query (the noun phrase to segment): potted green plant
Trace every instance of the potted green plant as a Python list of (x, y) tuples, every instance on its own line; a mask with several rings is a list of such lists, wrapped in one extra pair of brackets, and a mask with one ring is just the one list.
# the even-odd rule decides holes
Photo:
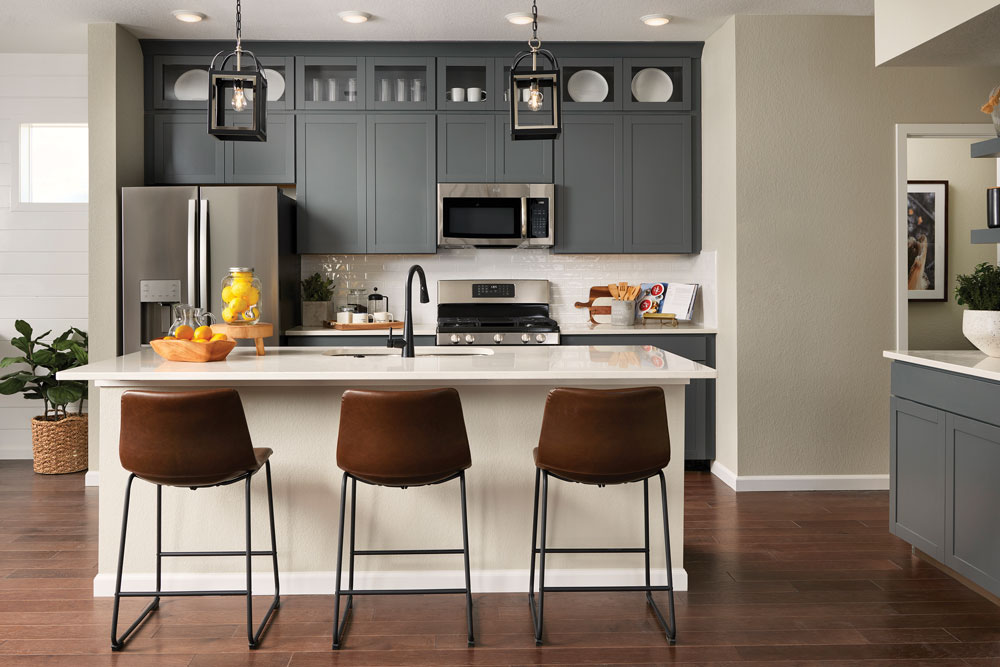
[(332, 300), (334, 284), (332, 280), (324, 277), (318, 272), (301, 281), (302, 297), (302, 325), (309, 327), (323, 326), (324, 321), (332, 319)]
[[(9, 395), (20, 393), (27, 399), (42, 400), (43, 414), (35, 417), (31, 420), (34, 469), (36, 473), (57, 474), (82, 471), (88, 467), (88, 426), (87, 415), (83, 413), (83, 403), (87, 396), (87, 382), (56, 379), (57, 372), (86, 364), (88, 360), (88, 335), (77, 328), (71, 328), (48, 343), (44, 342), (50, 331), (35, 337), (32, 327), (24, 320), (17, 320), (14, 327), (21, 336), (11, 337), (10, 344), (21, 354), (0, 359), (0, 368), (15, 366), (20, 367), (0, 377), (0, 394)], [(68, 407), (74, 403), (78, 404), (76, 413), (70, 413)]]
[(958, 304), (967, 306), (968, 310), (963, 313), (963, 333), (968, 340), (986, 355), (993, 357), (1000, 357), (1000, 267), (987, 263), (982, 263), (976, 266), (972, 274), (958, 275), (956, 279), (955, 295)]

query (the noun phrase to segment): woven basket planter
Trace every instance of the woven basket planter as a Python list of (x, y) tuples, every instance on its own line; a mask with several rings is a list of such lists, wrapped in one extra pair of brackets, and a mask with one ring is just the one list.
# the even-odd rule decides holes
[(57, 421), (48, 421), (36, 416), (31, 421), (33, 452), (33, 472), (44, 474), (62, 474), (82, 471), (88, 469), (88, 415), (71, 415)]

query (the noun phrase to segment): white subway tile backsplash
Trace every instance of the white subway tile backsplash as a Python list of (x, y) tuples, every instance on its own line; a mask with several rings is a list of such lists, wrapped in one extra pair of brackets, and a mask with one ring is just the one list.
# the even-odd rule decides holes
[(390, 310), (401, 317), (406, 274), (411, 264), (421, 264), (427, 276), (432, 305), (415, 305), (414, 322), (429, 325), (435, 321), (436, 281), (446, 279), (473, 279), (494, 280), (528, 278), (549, 279), (551, 286), (551, 305), (554, 318), (565, 324), (587, 322), (586, 310), (574, 308), (574, 302), (587, 300), (590, 286), (622, 281), (633, 283), (661, 281), (699, 283), (701, 287), (695, 311), (695, 321), (710, 327), (716, 326), (716, 252), (708, 251), (693, 255), (559, 255), (547, 250), (473, 249), (442, 249), (433, 255), (302, 255), (302, 277), (318, 272), (332, 278), (335, 283), (335, 304), (344, 304), (349, 287), (376, 288), (390, 298)]

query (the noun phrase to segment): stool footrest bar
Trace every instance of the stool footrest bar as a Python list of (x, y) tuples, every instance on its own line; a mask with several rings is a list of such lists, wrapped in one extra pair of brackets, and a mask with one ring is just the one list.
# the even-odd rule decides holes
[(426, 549), (422, 550), (354, 550), (353, 555), (434, 555), (461, 554), (465, 553), (463, 549)]
[(405, 595), (412, 594), (416, 595), (439, 594), (466, 594), (466, 589), (462, 588), (456, 588), (452, 589), (394, 589), (364, 590), (349, 590), (343, 589), (340, 591), (341, 595)]
[(554, 587), (547, 586), (541, 589), (544, 592), (648, 592), (665, 592), (673, 590), (668, 586), (640, 586), (576, 586)]
[[(162, 557), (191, 557), (214, 556), (235, 556), (246, 557), (246, 551), (177, 551), (175, 552), (160, 552), (158, 555)], [(251, 556), (274, 556), (274, 551), (252, 551)]]
[[(554, 548), (546, 547), (545, 550), (546, 554), (558, 553), (589, 554), (609, 554), (632, 553), (646, 553), (645, 548)], [(541, 553), (541, 548), (535, 548), (535, 553)]]
[(207, 591), (121, 591), (119, 597), (185, 597), (208, 596), (247, 596), (248, 590), (209, 590)]

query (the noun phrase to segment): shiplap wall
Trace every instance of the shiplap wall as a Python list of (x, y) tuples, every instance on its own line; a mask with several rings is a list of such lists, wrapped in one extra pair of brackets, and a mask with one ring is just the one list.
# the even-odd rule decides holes
[[(18, 153), (18, 125), (24, 122), (87, 122), (87, 61), (85, 55), (0, 54), (0, 356), (11, 355), (10, 337), (15, 334), (14, 321), (19, 318), (28, 320), (39, 333), (51, 328), (56, 334), (71, 326), (87, 329), (87, 213), (85, 205), (70, 211), (20, 210), (15, 206)], [(18, 396), (0, 396), (0, 459), (31, 458), (30, 418), (39, 412), (39, 406)]]

